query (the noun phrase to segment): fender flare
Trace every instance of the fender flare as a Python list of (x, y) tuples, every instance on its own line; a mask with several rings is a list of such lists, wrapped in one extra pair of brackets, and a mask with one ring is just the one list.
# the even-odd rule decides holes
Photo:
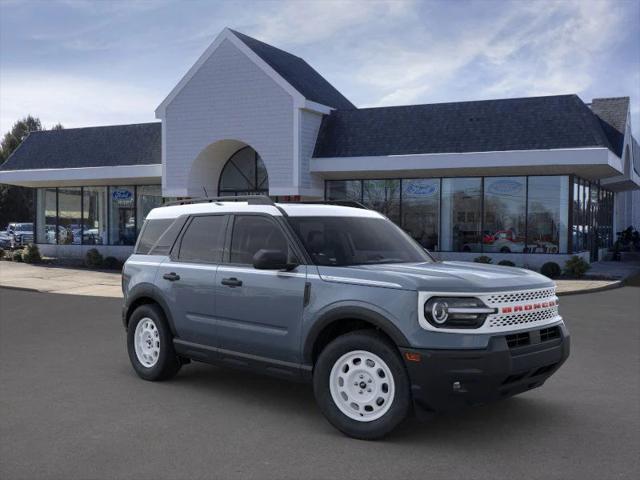
[(174, 337), (177, 337), (177, 333), (175, 327), (170, 308), (162, 296), (158, 294), (155, 286), (148, 283), (141, 283), (132, 288), (128, 295), (124, 307), (123, 323), (127, 329), (129, 318), (132, 312), (130, 310), (132, 305), (138, 300), (145, 297), (151, 299), (161, 307), (164, 313), (172, 333)]
[(303, 348), (303, 362), (307, 364), (312, 364), (313, 360), (313, 349), (316, 342), (322, 331), (333, 322), (343, 319), (353, 319), (365, 321), (373, 325), (389, 336), (398, 347), (405, 347), (409, 345), (409, 341), (396, 325), (386, 316), (379, 312), (365, 306), (351, 305), (343, 305), (331, 309), (323, 313), (315, 320), (304, 341)]

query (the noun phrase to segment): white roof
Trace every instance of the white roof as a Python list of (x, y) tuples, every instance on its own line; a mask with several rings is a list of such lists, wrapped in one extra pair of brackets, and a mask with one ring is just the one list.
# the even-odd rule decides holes
[[(147, 217), (149, 219), (174, 218), (187, 214), (210, 213), (266, 213), (275, 216), (282, 216), (282, 212), (274, 206), (249, 204), (245, 202), (213, 202), (209, 203), (196, 203), (161, 207), (151, 210)], [(383, 218), (381, 214), (372, 210), (335, 205), (313, 204), (276, 203), (291, 217), (302, 216), (333, 216)]]

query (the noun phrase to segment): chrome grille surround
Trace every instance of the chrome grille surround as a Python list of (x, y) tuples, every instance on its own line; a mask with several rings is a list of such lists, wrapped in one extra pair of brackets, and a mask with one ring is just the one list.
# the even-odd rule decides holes
[[(419, 304), (418, 313), (420, 325), (427, 330), (454, 333), (473, 333), (482, 334), (502, 332), (510, 332), (539, 327), (559, 322), (563, 319), (558, 312), (558, 300), (555, 287), (548, 288), (484, 293), (464, 293), (458, 292), (454, 293), (438, 292), (419, 292)], [(432, 297), (475, 297), (484, 302), (488, 307), (495, 308), (497, 312), (488, 315), (483, 325), (476, 329), (457, 329), (436, 328), (427, 321), (424, 315), (424, 304)], [(554, 305), (548, 305), (551, 301)], [(549, 306), (543, 307), (544, 303)], [(522, 308), (515, 311), (516, 308)]]

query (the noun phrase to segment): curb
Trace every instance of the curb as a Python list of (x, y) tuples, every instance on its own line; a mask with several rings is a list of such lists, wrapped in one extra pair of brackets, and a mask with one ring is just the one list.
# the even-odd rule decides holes
[(563, 296), (577, 295), (581, 294), (594, 293), (609, 290), (620, 288), (624, 286), (624, 281), (618, 280), (611, 284), (603, 286), (586, 289), (565, 291), (566, 292), (557, 292), (556, 294), (558, 297)]
[(35, 292), (44, 293), (49, 293), (35, 288), (25, 287), (10, 286), (4, 285), (0, 285), (0, 289), (14, 290), (23, 291)]

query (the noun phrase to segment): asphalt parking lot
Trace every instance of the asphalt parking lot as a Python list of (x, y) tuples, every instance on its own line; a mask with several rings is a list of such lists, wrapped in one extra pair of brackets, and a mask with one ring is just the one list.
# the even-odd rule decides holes
[(437, 418), (429, 423), (408, 422), (389, 438), (378, 442), (357, 441), (342, 436), (325, 421), (315, 406), (310, 387), (201, 364), (188, 365), (169, 383), (151, 383), (140, 380), (130, 368), (125, 349), (125, 335), (120, 323), (120, 300), (0, 289), (0, 479), (69, 479), (254, 478), (337, 479), (348, 478), (425, 479), (570, 478), (591, 479), (638, 478), (640, 445), (640, 287), (628, 287), (599, 293), (562, 297), (561, 308), (572, 334), (572, 355), (564, 367), (541, 388), (502, 402)]

